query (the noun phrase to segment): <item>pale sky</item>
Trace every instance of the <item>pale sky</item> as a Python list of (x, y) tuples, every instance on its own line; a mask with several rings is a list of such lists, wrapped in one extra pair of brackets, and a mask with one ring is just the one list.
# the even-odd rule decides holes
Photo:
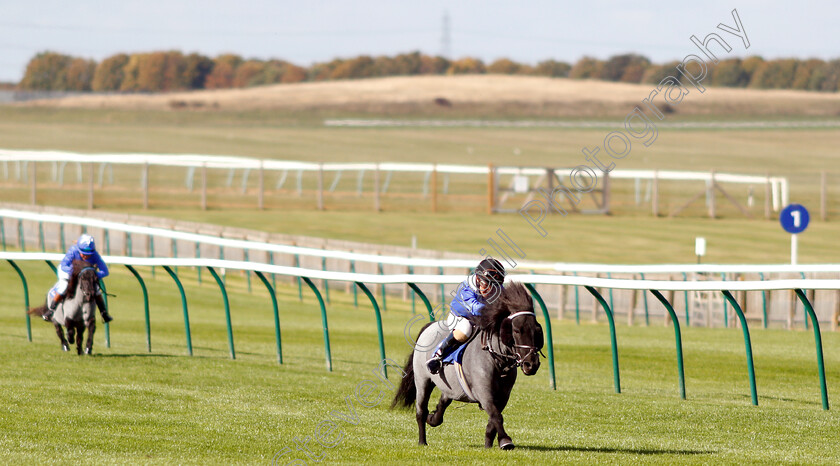
[(438, 0), (411, 1), (389, 0), (327, 1), (248, 0), (230, 1), (213, 0), (191, 1), (165, 0), (126, 1), (102, 0), (43, 0), (37, 1), (0, 0), (0, 81), (19, 81), (31, 55), (46, 49), (99, 60), (114, 53), (165, 50), (195, 51), (211, 56), (230, 51), (248, 58), (282, 58), (304, 66), (313, 62), (363, 54), (388, 55), (417, 50), (430, 54), (443, 53), (443, 18), (446, 11), (450, 20), (450, 58), (474, 55), (488, 62), (503, 56), (529, 64), (548, 58), (573, 62), (585, 54), (604, 59), (619, 53), (638, 52), (659, 63), (697, 52), (688, 38), (693, 34), (703, 38), (721, 23), (734, 25), (730, 10), (736, 7), (752, 46), (746, 51), (737, 38), (717, 30), (724, 38), (733, 38), (731, 56), (761, 55), (767, 58), (792, 57), (840, 58), (838, 26), (840, 2), (833, 1), (747, 0), (712, 0), (689, 2), (639, 0), (633, 1), (565, 1), (531, 0), (527, 2), (462, 0), (457, 2)]

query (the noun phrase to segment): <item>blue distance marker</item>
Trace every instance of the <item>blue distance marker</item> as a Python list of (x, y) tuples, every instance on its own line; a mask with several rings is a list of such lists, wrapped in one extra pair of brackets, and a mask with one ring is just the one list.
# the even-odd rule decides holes
[(799, 233), (804, 232), (809, 223), (810, 217), (806, 208), (799, 204), (790, 204), (781, 211), (780, 216), (780, 221), (781, 225), (786, 232), (791, 233), (791, 265), (797, 265), (798, 243), (797, 239)]
[(782, 210), (779, 217), (782, 228), (787, 232), (793, 234), (797, 234), (803, 232), (808, 226), (810, 218), (809, 214), (806, 208), (799, 204), (790, 204)]

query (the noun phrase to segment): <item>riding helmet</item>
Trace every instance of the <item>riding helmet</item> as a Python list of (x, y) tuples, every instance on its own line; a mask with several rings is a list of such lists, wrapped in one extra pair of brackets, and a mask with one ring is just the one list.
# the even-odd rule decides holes
[(82, 234), (77, 242), (78, 249), (83, 253), (88, 254), (95, 252), (95, 243), (93, 237), (87, 234)]
[(491, 258), (486, 258), (480, 262), (475, 271), (476, 275), (477, 276), (492, 283), (503, 285), (506, 273), (504, 267), (498, 260)]

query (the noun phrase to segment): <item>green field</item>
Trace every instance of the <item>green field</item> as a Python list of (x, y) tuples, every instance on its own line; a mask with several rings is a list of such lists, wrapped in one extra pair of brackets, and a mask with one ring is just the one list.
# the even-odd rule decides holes
[[(499, 227), (505, 229), (532, 259), (633, 263), (692, 262), (694, 236), (709, 238), (708, 262), (784, 262), (789, 260), (789, 238), (774, 220), (763, 220), (764, 186), (754, 186), (753, 220), (745, 218), (719, 194), (717, 200), (719, 220), (708, 220), (702, 198), (677, 218), (652, 218), (649, 202), (633, 203), (633, 181), (614, 182), (614, 217), (572, 215), (545, 220), (548, 239), (542, 239), (516, 214), (486, 216), (485, 180), (453, 177), (449, 196), (440, 195), (440, 214), (431, 214), (431, 199), (420, 196), (422, 176), (397, 175), (383, 201), (384, 213), (373, 213), (372, 175), (365, 176), (365, 195), (355, 196), (355, 175), (343, 177), (336, 193), (326, 196), (326, 212), (315, 212), (314, 175), (304, 177), (304, 195), (298, 198), (287, 181), (284, 190), (275, 190), (276, 173), (266, 180), (266, 212), (256, 211), (256, 176), (250, 176), (243, 195), (239, 173), (231, 187), (225, 187), (226, 171), (210, 171), (209, 211), (201, 212), (199, 191), (185, 189), (185, 169), (151, 168), (151, 210), (143, 212), (138, 169), (115, 169), (115, 183), (95, 188), (98, 209), (209, 222), (269, 231), (409, 246), (416, 235), (419, 247), (476, 254)], [(579, 148), (599, 144), (607, 130), (557, 129), (392, 128), (388, 129), (325, 128), (321, 118), (354, 115), (311, 112), (181, 112), (45, 109), (0, 107), (0, 139), (4, 148), (55, 149), (91, 152), (145, 152), (222, 154), (309, 161), (415, 161), (449, 163), (546, 166), (570, 166), (583, 161)], [(840, 133), (837, 129), (717, 130), (662, 129), (655, 144), (616, 162), (619, 168), (706, 170), (788, 176), (791, 181), (791, 201), (805, 204), (812, 213), (812, 227), (801, 237), (801, 262), (840, 262), (835, 242), (840, 212), (840, 172), (835, 172)], [(66, 169), (64, 189), (55, 189), (48, 164), (39, 164), (39, 203), (84, 208), (87, 204), (87, 182), (77, 183), (73, 167)], [(701, 184), (662, 183), (661, 213), (671, 212), (702, 188)], [(0, 200), (28, 203), (29, 185), (10, 176), (0, 180)], [(819, 171), (828, 171), (828, 222), (819, 221)], [(729, 192), (744, 206), (747, 201), (747, 186), (729, 186)], [(721, 118), (669, 115), (668, 122)]]
[[(150, 291), (152, 352), (147, 354), (139, 288), (125, 270), (117, 269), (108, 281), (112, 312), (117, 318), (110, 331), (111, 348), (105, 348), (101, 322), (92, 358), (61, 352), (51, 325), (33, 320), (33, 343), (27, 343), (19, 280), (8, 266), (0, 274), (0, 324), (0, 351), (5, 355), (0, 376), (5, 401), (0, 419), (0, 463), (15, 464), (83, 462), (93, 464), (168, 464), (269, 463), (276, 452), (293, 445), (293, 439), (314, 435), (317, 425), (334, 411), (347, 412), (345, 398), (376, 369), (378, 358), (374, 319), (367, 302), (354, 309), (351, 296), (333, 291), (328, 311), (334, 371), (326, 372), (319, 310), (311, 293), (298, 303), (296, 287), (281, 285), (279, 291), (284, 365), (276, 362), (270, 302), (261, 288), (249, 294), (241, 277), (228, 276), (237, 359), (229, 359), (220, 290), (207, 281), (199, 287), (194, 272), (182, 269), (190, 310), (194, 356), (187, 355), (177, 288), (160, 269), (155, 279), (144, 269)], [(414, 412), (386, 410), (386, 400), (369, 409), (356, 404), (356, 424), (338, 420), (344, 438), (332, 449), (312, 448), (325, 462), (343, 464), (430, 464), (681, 463), (837, 463), (840, 459), (835, 443), (840, 427), (836, 409), (826, 412), (821, 409), (812, 333), (800, 331), (752, 330), (760, 406), (751, 406), (742, 337), (739, 329), (683, 329), (687, 400), (679, 400), (673, 330), (665, 327), (617, 327), (623, 394), (614, 394), (607, 326), (553, 321), (558, 390), (550, 390), (547, 360), (534, 378), (521, 376), (505, 415), (506, 427), (519, 448), (512, 452), (484, 451), (482, 438), (487, 417), (472, 404), (449, 410), (444, 425), (429, 431), (430, 447), (417, 447)], [(383, 317), (387, 357), (402, 362), (409, 351), (402, 332), (411, 315), (408, 304), (392, 299)], [(840, 336), (826, 332), (824, 338), (829, 394), (840, 385)], [(47, 288), (54, 279), (45, 264), (27, 263), (22, 266), (34, 291)]]

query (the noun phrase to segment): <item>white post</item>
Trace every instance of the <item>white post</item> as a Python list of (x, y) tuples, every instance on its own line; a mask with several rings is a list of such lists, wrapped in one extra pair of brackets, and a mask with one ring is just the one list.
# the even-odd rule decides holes
[(791, 234), (791, 265), (797, 265), (798, 242), (798, 234)]

